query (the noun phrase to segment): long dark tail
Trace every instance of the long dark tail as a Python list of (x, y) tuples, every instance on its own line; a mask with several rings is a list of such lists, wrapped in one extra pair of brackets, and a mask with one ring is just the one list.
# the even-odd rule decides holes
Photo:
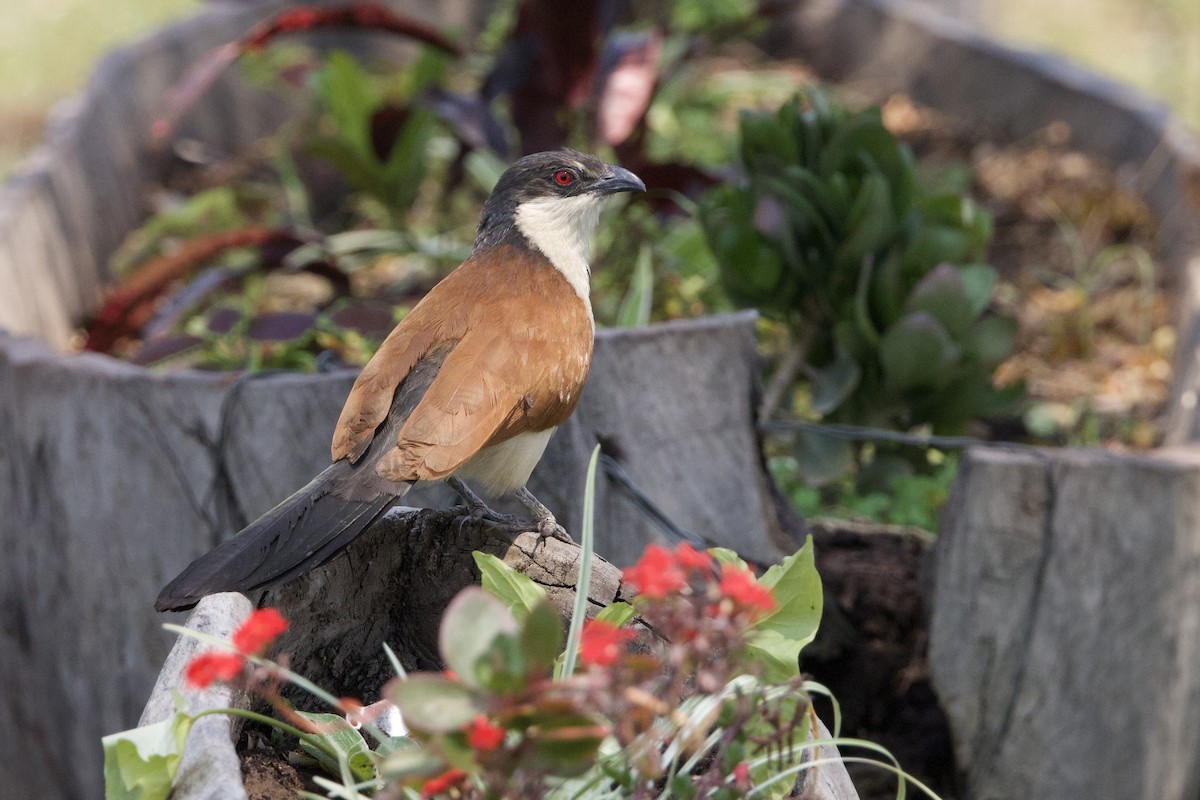
[(340, 552), (369, 527), (398, 497), (392, 494), (380, 494), (368, 500), (349, 500), (332, 492), (350, 465), (338, 461), (233, 537), (193, 562), (163, 589), (154, 605), (158, 611), (179, 610), (192, 607), (205, 595), (228, 591), (251, 592), (286, 582), (322, 564)]

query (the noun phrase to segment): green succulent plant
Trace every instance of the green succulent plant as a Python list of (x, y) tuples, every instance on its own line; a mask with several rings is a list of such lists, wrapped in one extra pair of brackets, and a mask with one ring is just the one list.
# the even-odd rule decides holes
[(990, 216), (964, 195), (926, 193), (918, 182), (911, 152), (884, 127), (878, 108), (853, 112), (834, 104), (819, 90), (809, 90), (772, 113), (744, 111), (740, 121), (740, 158), (745, 181), (718, 186), (701, 199), (700, 216), (708, 244), (719, 264), (722, 286), (734, 302), (786, 322), (793, 338), (805, 351), (800, 371), (810, 388), (812, 410), (828, 420), (902, 428), (928, 424), (936, 433), (958, 433), (967, 421), (1005, 414), (1022, 395), (1022, 387), (995, 388), (991, 372), (1012, 350), (1016, 321), (988, 310), (997, 274), (981, 261), (992, 230)]

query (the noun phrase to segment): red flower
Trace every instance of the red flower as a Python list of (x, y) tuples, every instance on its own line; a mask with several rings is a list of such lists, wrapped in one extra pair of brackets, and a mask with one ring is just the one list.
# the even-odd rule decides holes
[(747, 791), (752, 788), (749, 763), (743, 761), (736, 765), (732, 771), (732, 775), (736, 788), (742, 791)]
[(722, 596), (733, 601), (736, 605), (755, 611), (769, 612), (775, 609), (776, 603), (770, 589), (760, 585), (749, 570), (730, 564), (724, 564), (718, 589)]
[(185, 675), (186, 682), (189, 686), (201, 689), (206, 688), (215, 681), (228, 681), (238, 676), (242, 671), (244, 660), (240, 654), (222, 652), (206, 652), (195, 657), (188, 663)]
[(288, 628), (288, 622), (277, 610), (269, 608), (255, 610), (233, 634), (232, 641), (235, 647), (242, 653), (248, 655), (261, 653), (280, 634)]
[(685, 569), (702, 570), (709, 570), (713, 562), (713, 556), (706, 551), (698, 551), (685, 541), (676, 548), (675, 557), (678, 564)]
[(650, 544), (646, 548), (640, 560), (634, 566), (623, 569), (623, 578), (632, 585), (635, 591), (652, 599), (662, 599), (669, 593), (682, 590), (687, 584), (684, 574), (676, 561), (675, 555), (670, 551), (658, 545)]
[(422, 797), (427, 798), (445, 792), (452, 787), (458, 784), (467, 776), (462, 769), (452, 768), (426, 781), (423, 785), (421, 791)]
[(475, 717), (466, 730), (467, 742), (472, 749), (484, 752), (494, 750), (503, 744), (506, 733), (505, 729), (490, 722), (484, 714)]
[(608, 666), (614, 663), (623, 652), (625, 643), (636, 638), (636, 632), (630, 629), (620, 628), (604, 621), (592, 619), (585, 621), (580, 642), (580, 659), (585, 665)]

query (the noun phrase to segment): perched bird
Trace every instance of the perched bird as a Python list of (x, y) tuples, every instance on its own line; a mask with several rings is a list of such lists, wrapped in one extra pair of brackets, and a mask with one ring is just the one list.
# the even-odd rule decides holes
[(588, 245), (605, 198), (615, 193), (646, 190), (636, 175), (586, 154), (566, 149), (529, 155), (515, 162), (501, 177), (483, 209), (474, 248), (467, 260), (436, 285), (389, 335), (355, 381), (333, 434), (331, 466), (231, 539), (195, 561), (163, 589), (155, 604), (158, 611), (189, 608), (205, 595), (226, 591), (253, 591), (286, 582), (329, 560), (362, 533), (417, 481), (445, 481), (461, 495), (472, 515), (505, 523), (512, 520), (491, 510), (461, 479), (474, 479), (490, 497), (513, 493), (531, 513), (541, 534), (566, 536), (550, 512), (524, 487), (555, 429), (575, 411), (590, 364), (595, 328), (589, 296)]

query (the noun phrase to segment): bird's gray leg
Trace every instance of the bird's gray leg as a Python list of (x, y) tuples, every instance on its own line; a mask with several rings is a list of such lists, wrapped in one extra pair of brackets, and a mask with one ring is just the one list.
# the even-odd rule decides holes
[(566, 531), (557, 521), (552, 512), (543, 504), (524, 486), (515, 491), (516, 498), (529, 510), (536, 524), (540, 538), (552, 537), (567, 542), (574, 543), (574, 541)]
[(499, 512), (493, 509), (463, 481), (456, 476), (452, 475), (446, 479), (446, 483), (462, 498), (471, 516), (475, 518), (507, 526), (517, 526), (518, 522), (513, 516)]

